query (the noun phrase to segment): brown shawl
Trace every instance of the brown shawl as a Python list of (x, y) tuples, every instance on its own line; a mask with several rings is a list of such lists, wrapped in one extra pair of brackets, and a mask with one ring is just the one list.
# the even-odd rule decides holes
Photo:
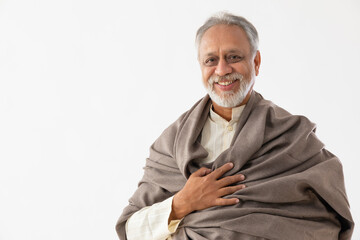
[(162, 133), (151, 147), (144, 171), (144, 175), (136, 191), (129, 201), (117, 223), (116, 229), (120, 239), (126, 240), (125, 227), (126, 220), (134, 213), (142, 208), (164, 200), (181, 190), (191, 173), (203, 166), (215, 169), (228, 162), (234, 162), (234, 168), (224, 176), (240, 173), (245, 174), (247, 187), (227, 197), (237, 197), (241, 201), (237, 205), (216, 207), (194, 212), (185, 217), (172, 239), (273, 239), (295, 240), (314, 239), (319, 240), (350, 239), (354, 227), (345, 190), (341, 163), (336, 156), (326, 150), (315, 134), (315, 125), (305, 117), (292, 115), (264, 98), (254, 90), (239, 120), (235, 135), (230, 147), (221, 154), (213, 163), (198, 165), (192, 160), (207, 157), (207, 152), (200, 144), (201, 131), (208, 116), (211, 102), (208, 96), (204, 97)]

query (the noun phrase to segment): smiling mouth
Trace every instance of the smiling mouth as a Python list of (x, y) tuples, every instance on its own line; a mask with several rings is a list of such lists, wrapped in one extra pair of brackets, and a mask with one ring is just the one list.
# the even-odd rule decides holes
[(228, 86), (232, 84), (233, 83), (239, 79), (235, 79), (237, 80), (226, 80), (217, 82), (217, 84), (221, 85), (222, 86)]

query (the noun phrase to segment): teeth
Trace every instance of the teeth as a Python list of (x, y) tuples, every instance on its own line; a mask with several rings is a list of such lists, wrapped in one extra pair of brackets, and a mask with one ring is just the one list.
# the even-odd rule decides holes
[(218, 84), (223, 86), (227, 86), (233, 83), (235, 81), (221, 81), (223, 82), (218, 82)]

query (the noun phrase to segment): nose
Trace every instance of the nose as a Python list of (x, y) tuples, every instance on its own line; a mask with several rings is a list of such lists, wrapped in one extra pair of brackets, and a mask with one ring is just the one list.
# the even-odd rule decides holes
[(224, 59), (220, 59), (217, 65), (215, 70), (215, 74), (217, 74), (219, 76), (224, 76), (232, 72), (232, 68)]

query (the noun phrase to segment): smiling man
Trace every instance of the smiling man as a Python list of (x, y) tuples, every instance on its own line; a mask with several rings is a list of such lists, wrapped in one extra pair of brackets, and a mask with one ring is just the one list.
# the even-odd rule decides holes
[[(255, 75), (258, 75), (261, 60), (259, 51), (257, 51), (257, 38), (255, 41), (256, 46), (251, 46), (246, 34), (244, 30), (236, 25), (217, 24), (209, 29), (201, 36), (200, 32), (198, 36), (199, 60), (203, 78), (203, 82), (213, 103), (214, 111), (227, 120), (231, 119), (232, 108), (246, 104), (250, 96), (252, 88), (255, 82)], [(255, 27), (252, 31), (256, 34)], [(203, 29), (198, 30), (203, 32)]]
[(315, 134), (315, 125), (305, 117), (293, 115), (269, 101), (253, 90), (255, 79), (259, 72), (261, 58), (258, 49), (258, 35), (254, 26), (242, 17), (226, 13), (220, 13), (209, 18), (197, 32), (196, 41), (203, 83), (209, 93), (165, 130), (150, 148), (150, 155), (146, 162), (145, 171), (137, 190), (131, 198), (118, 221), (116, 229), (120, 239), (240, 239), (244, 240), (267, 239), (301, 240), (308, 239), (351, 239), (354, 224), (350, 213), (344, 186), (341, 162), (332, 154), (326, 150)]

